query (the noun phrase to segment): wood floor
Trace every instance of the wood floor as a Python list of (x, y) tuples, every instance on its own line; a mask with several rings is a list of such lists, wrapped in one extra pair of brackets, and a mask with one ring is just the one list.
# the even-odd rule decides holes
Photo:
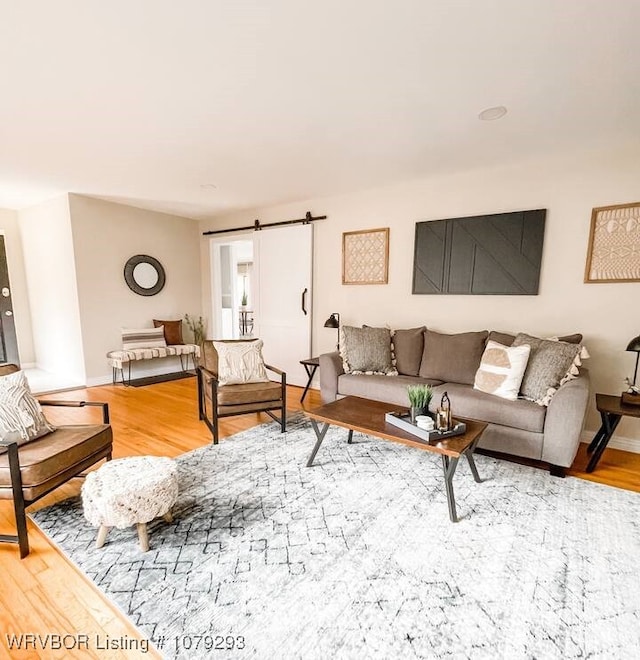
[[(130, 650), (98, 650), (96, 640), (102, 648), (123, 638), (129, 642), (142, 639), (136, 630), (65, 557), (52, 546), (33, 523), (29, 522), (30, 555), (24, 560), (19, 559), (17, 546), (0, 543), (0, 658), (138, 658), (159, 657)], [(56, 394), (46, 397), (71, 400), (107, 401), (110, 405), (114, 435), (114, 457), (142, 454), (173, 457), (211, 442), (211, 436), (204, 424), (198, 420), (195, 378), (136, 388), (109, 385)], [(582, 445), (570, 475), (640, 492), (640, 455), (612, 449), (606, 450), (595, 472), (588, 476), (584, 471), (587, 462), (586, 445)], [(89, 649), (40, 652), (8, 650), (6, 635), (21, 633), (75, 635), (89, 635)], [(88, 419), (99, 422), (99, 409), (46, 409), (52, 423), (79, 423)], [(263, 413), (223, 419), (219, 429), (222, 438), (271, 419)], [(75, 479), (33, 506), (30, 511), (78, 493), (82, 480)], [(0, 505), (0, 533), (15, 533), (12, 503), (3, 501)], [(300, 388), (288, 387), (288, 409), (299, 409)], [(310, 390), (305, 401), (306, 409), (320, 404), (319, 392)], [(66, 638), (68, 646), (73, 638)]]

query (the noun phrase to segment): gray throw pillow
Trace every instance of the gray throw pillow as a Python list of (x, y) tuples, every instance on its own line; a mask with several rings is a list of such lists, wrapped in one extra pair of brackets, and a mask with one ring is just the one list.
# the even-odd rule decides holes
[(395, 375), (398, 373), (393, 364), (391, 345), (391, 333), (389, 329), (385, 328), (342, 326), (341, 356), (345, 373), (357, 373)]
[(538, 338), (524, 333), (519, 333), (513, 342), (513, 346), (529, 345), (531, 349), (528, 364), (521, 385), (521, 394), (524, 398), (546, 406), (565, 379), (571, 378), (571, 373), (579, 362), (582, 345), (565, 342)]
[(427, 328), (423, 326), (418, 328), (396, 330), (393, 335), (393, 352), (395, 356), (397, 370), (399, 374), (411, 376), (418, 376), (424, 347), (424, 333)]
[(486, 331), (461, 333), (451, 335), (438, 333), (427, 329), (425, 336), (425, 346), (419, 374), (421, 377), (449, 382), (473, 385), (475, 380), (475, 376), (480, 364), (488, 334)]

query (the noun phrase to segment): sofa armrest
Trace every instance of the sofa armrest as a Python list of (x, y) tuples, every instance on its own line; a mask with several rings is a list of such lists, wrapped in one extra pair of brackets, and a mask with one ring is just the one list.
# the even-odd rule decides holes
[(321, 395), (323, 403), (327, 403), (336, 400), (338, 392), (338, 377), (344, 373), (343, 363), (338, 351), (320, 355), (319, 359), (320, 379)]
[(588, 370), (580, 368), (580, 376), (562, 385), (551, 399), (546, 416), (544, 428), (544, 439), (541, 459), (549, 464), (565, 467), (571, 466), (577, 452), (584, 423), (589, 396), (589, 388), (590, 382)]

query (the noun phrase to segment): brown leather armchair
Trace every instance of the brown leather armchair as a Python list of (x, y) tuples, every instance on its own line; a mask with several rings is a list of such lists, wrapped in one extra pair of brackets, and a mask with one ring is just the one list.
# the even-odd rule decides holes
[[(112, 455), (112, 431), (109, 421), (108, 404), (88, 401), (51, 401), (39, 400), (40, 406), (60, 406), (71, 407), (102, 406), (103, 424), (59, 425), (54, 432), (19, 446), (15, 440), (8, 438), (0, 441), (0, 446), (8, 449), (0, 455), (0, 499), (13, 500), (17, 531), (17, 535), (0, 534), (0, 542), (18, 543), (21, 559), (29, 555), (29, 547), (25, 511), (26, 507), (77, 475), (103, 458), (110, 460)], [(2, 365), (0, 369), (0, 376), (20, 370), (16, 365)]]
[[(279, 381), (274, 381), (226, 385), (220, 386), (218, 379), (218, 356), (212, 341), (207, 339), (202, 346), (198, 376), (198, 390), (199, 418), (204, 421), (212, 433), (214, 445), (219, 443), (218, 421), (220, 418), (256, 412), (265, 412), (281, 426), (281, 433), (286, 431), (286, 373), (272, 366), (265, 364), (265, 368), (279, 376)], [(278, 410), (281, 412), (279, 418), (273, 413)], [(231, 341), (245, 341), (243, 340), (227, 340)]]

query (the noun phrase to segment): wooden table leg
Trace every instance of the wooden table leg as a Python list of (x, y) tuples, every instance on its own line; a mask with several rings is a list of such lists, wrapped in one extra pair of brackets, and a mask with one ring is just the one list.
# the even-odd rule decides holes
[(147, 552), (149, 549), (149, 541), (147, 528), (146, 523), (137, 523), (137, 528), (140, 546), (140, 547), (143, 552)]
[(100, 548), (104, 546), (109, 529), (110, 528), (104, 525), (101, 525), (98, 531), (96, 542), (96, 548)]

